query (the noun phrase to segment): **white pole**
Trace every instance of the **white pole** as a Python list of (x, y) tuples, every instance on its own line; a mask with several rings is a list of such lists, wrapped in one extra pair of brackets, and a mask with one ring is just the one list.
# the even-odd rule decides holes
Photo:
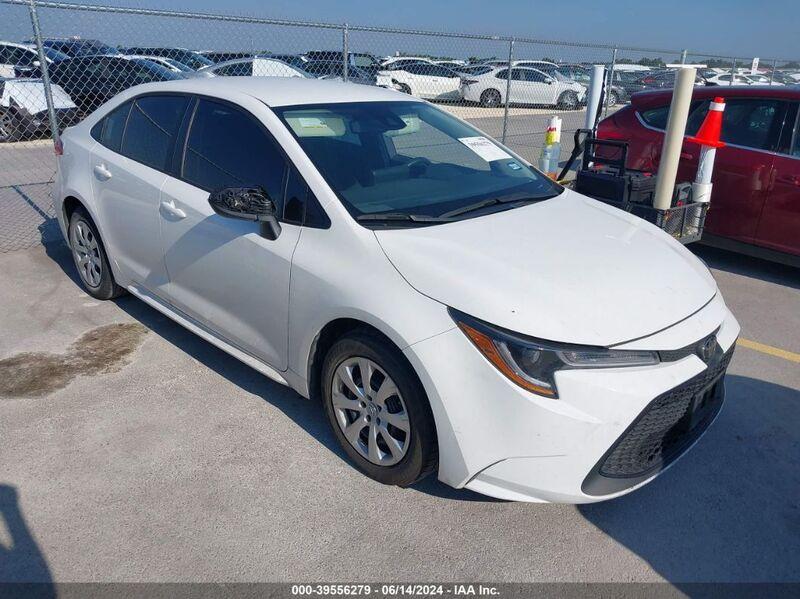
[(696, 69), (692, 67), (682, 67), (676, 74), (674, 89), (662, 149), (653, 205), (658, 209), (668, 209), (671, 205), (683, 141), (696, 74)]
[(600, 107), (600, 101), (605, 71), (604, 65), (594, 65), (587, 94), (587, 101), (585, 125), (584, 128), (594, 131), (595, 123)]

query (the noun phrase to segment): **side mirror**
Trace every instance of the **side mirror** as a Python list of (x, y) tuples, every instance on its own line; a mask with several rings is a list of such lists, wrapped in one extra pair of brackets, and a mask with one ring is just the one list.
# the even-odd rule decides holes
[(260, 187), (246, 187), (244, 188), (225, 188), (210, 194), (209, 199), (209, 204), (216, 213), (224, 217), (258, 222), (260, 226), (260, 233), (265, 239), (276, 240), (282, 230), (277, 217), (275, 205), (266, 192)]
[(39, 67), (41, 66), (41, 62), (38, 60), (34, 60), (32, 64), (33, 64), (33, 66), (38, 68)]
[(547, 84), (550, 85), (554, 84), (555, 83), (555, 79), (551, 78), (547, 78), (546, 81)]

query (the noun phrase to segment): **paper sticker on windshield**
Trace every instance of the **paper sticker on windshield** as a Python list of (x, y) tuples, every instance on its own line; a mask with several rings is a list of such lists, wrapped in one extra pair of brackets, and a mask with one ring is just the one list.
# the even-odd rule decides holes
[(460, 142), (469, 148), (485, 161), (490, 162), (497, 160), (512, 158), (509, 154), (483, 136), (459, 138)]
[(285, 115), (286, 121), (294, 132), (299, 137), (335, 137), (344, 135), (345, 131), (345, 126), (342, 118), (326, 111), (292, 111)]

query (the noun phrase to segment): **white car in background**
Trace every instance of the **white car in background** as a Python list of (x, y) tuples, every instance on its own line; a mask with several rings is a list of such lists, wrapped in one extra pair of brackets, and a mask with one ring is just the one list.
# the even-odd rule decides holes
[(381, 70), (393, 70), (404, 67), (411, 64), (420, 63), (435, 64), (432, 60), (428, 58), (411, 56), (395, 56), (385, 59), (380, 66)]
[(138, 58), (145, 59), (160, 65), (175, 73), (192, 73), (196, 71), (184, 63), (171, 58), (152, 55), (126, 55), (126, 58)]
[(318, 402), (344, 452), (361, 471), (381, 483), (408, 486), (434, 472), (444, 483), (508, 500), (586, 503), (618, 497), (646, 484), (686, 452), (715, 420), (724, 402), (724, 377), (740, 329), (706, 266), (674, 238), (642, 219), (562, 187), (469, 124), (426, 102), (378, 87), (296, 78), (240, 78), (182, 79), (133, 87), (118, 95), (63, 135), (53, 193), (54, 209), (86, 293), (105, 301), (128, 291), (193, 332), (271, 378)]
[(506, 94), (507, 86), (510, 91), (509, 103), (552, 106), (566, 110), (576, 110), (585, 99), (586, 89), (578, 83), (555, 74), (551, 76), (537, 69), (528, 67), (515, 67), (511, 69), (510, 84), (507, 83), (509, 69), (504, 67), (494, 69), (482, 75), (469, 76), (462, 81), (461, 94), (465, 100), (478, 103), (485, 107), (495, 107), (504, 105), (507, 101)]
[[(5, 41), (0, 41), (0, 77), (8, 79), (18, 77), (37, 77), (41, 76), (39, 55), (35, 46), (31, 44), (23, 44)], [(51, 64), (56, 61), (68, 59), (67, 55), (46, 46), (44, 52), (47, 63)]]
[[(733, 85), (769, 85), (769, 78), (762, 75), (740, 74), (734, 74), (733, 79)], [(731, 75), (729, 72), (705, 78), (706, 84), (724, 86), (731, 85)], [(773, 82), (773, 86), (780, 86), (784, 84), (777, 82)]]
[(290, 77), (313, 78), (313, 76), (299, 68), (277, 59), (258, 56), (250, 58), (235, 59), (200, 68), (195, 73), (201, 77), (214, 76), (240, 76), (263, 77)]
[(428, 62), (418, 62), (409, 64), (395, 70), (379, 71), (378, 76), (384, 78), (388, 76), (395, 89), (420, 98), (431, 100), (461, 100), (461, 84), (462, 78), (460, 74), (446, 67)]
[[(0, 143), (29, 139), (49, 128), (49, 115), (43, 83), (41, 79), (20, 78), (8, 79), (0, 78)], [(68, 94), (58, 85), (51, 83), (51, 91), (57, 120), (61, 129), (78, 121), (78, 109)]]

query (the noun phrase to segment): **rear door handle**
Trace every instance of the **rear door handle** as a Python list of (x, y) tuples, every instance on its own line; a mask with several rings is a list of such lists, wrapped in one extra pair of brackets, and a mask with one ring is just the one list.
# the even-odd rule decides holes
[(185, 211), (176, 207), (173, 201), (161, 201), (160, 206), (163, 212), (164, 212), (176, 219), (182, 219), (186, 217)]
[(107, 168), (105, 164), (99, 164), (94, 166), (93, 170), (96, 176), (99, 180), (104, 181), (110, 179), (112, 175), (111, 171)]

